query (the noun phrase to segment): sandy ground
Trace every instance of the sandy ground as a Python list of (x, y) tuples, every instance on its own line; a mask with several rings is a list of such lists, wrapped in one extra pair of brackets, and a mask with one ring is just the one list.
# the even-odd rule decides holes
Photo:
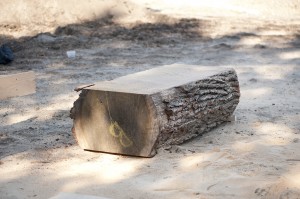
[[(144, 199), (161, 198), (196, 198), (200, 199), (221, 198), (279, 198), (286, 199), (300, 198), (300, 64), (300, 42), (299, 1), (275, 1), (271, 4), (265, 5), (253, 0), (246, 0), (244, 5), (230, 0), (225, 4), (196, 3), (188, 0), (184, 3), (175, 1), (144, 0), (135, 3), (127, 2), (120, 7), (127, 9), (127, 22), (121, 23), (120, 18), (114, 16), (114, 12), (107, 12), (90, 21), (83, 21), (68, 15), (72, 25), (64, 25), (53, 23), (42, 25), (28, 21), (12, 24), (2, 22), (0, 29), (0, 44), (8, 41), (15, 53), (16, 60), (8, 66), (0, 66), (0, 74), (8, 74), (31, 70), (37, 74), (37, 94), (0, 101), (0, 199), (49, 198), (61, 192), (68, 192), (123, 199), (136, 198)], [(104, 80), (110, 80), (120, 76), (167, 64), (182, 63), (217, 68), (226, 66), (232, 67), (237, 71), (241, 88), (241, 99), (236, 111), (237, 121), (223, 125), (182, 145), (160, 150), (154, 158), (147, 159), (88, 152), (79, 148), (71, 134), (72, 121), (69, 117), (69, 111), (79, 94), (72, 90), (78, 85)], [(76, 50), (77, 54), (76, 59), (67, 59), (66, 50)], [(7, 6), (2, 9), (10, 12)]]

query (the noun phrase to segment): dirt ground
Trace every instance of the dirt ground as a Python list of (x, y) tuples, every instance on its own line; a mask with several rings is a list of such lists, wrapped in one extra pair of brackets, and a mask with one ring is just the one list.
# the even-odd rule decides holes
[[(275, 4), (262, 4), (257, 0), (244, 0), (245, 4), (227, 1), (223, 4), (209, 4), (202, 1), (172, 1), (144, 0), (133, 3), (128, 1), (109, 7), (112, 11), (85, 21), (69, 18), (68, 24), (60, 25), (50, 21), (47, 25), (25, 21), (25, 25), (21, 23), (1, 23), (0, 28), (0, 44), (8, 43), (15, 52), (15, 61), (8, 65), (0, 65), (0, 74), (11, 74), (23, 71), (33, 70), (36, 74), (37, 89), (35, 94), (0, 101), (0, 199), (49, 198), (61, 192), (67, 192), (100, 196), (117, 199), (188, 198), (206, 199), (215, 198), (264, 198), (300, 199), (300, 11), (300, 1), (271, 1)], [(237, 120), (223, 125), (182, 145), (160, 150), (154, 158), (138, 158), (88, 152), (79, 148), (71, 133), (72, 121), (69, 117), (69, 111), (79, 94), (72, 90), (79, 85), (113, 79), (117, 77), (163, 65), (181, 63), (215, 68), (232, 67), (237, 71), (240, 83), (241, 99), (235, 113)], [(129, 20), (125, 23), (113, 11), (120, 5)], [(76, 58), (70, 60), (66, 55), (67, 50), (76, 50)]]

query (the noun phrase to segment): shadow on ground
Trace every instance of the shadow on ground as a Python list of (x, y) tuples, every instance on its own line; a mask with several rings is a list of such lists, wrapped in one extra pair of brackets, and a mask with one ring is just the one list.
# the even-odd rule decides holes
[[(155, 23), (134, 24), (125, 26), (115, 23), (113, 15), (108, 15), (102, 18), (80, 24), (73, 24), (57, 28), (54, 34), (42, 33), (32, 37), (26, 37), (15, 39), (7, 35), (0, 35), (0, 44), (8, 44), (14, 51), (16, 60), (8, 65), (1, 65), (0, 70), (3, 74), (7, 74), (21, 71), (34, 70), (37, 75), (37, 94), (19, 98), (5, 100), (1, 102), (2, 106), (14, 107), (0, 113), (3, 120), (0, 145), (5, 149), (10, 144), (17, 145), (23, 143), (22, 139), (28, 139), (32, 142), (38, 141), (45, 149), (55, 147), (55, 140), (64, 137), (64, 142), (74, 144), (74, 141), (68, 141), (70, 137), (71, 121), (68, 117), (69, 108), (73, 105), (71, 99), (76, 99), (76, 95), (71, 91), (78, 85), (103, 80), (108, 80), (134, 72), (165, 64), (170, 64), (178, 62), (216, 67), (216, 66), (233, 65), (246, 67), (239, 75), (252, 75), (249, 81), (255, 81), (259, 78), (266, 83), (270, 81), (274, 85), (279, 84), (283, 78), (298, 78), (299, 74), (294, 70), (287, 71), (282, 78), (276, 79), (263, 78), (269, 74), (260, 74), (250, 66), (275, 63), (282, 66), (287, 65), (299, 65), (300, 61), (299, 57), (282, 58), (281, 53), (287, 53), (296, 51), (300, 44), (299, 26), (293, 26), (293, 34), (281, 35), (261, 35), (256, 31), (280, 30), (287, 27), (267, 24), (263, 27), (254, 27), (252, 32), (246, 32), (240, 31), (234, 34), (212, 37), (211, 32), (216, 21), (212, 20), (190, 19), (174, 19), (166, 17)], [(1, 152), (2, 158), (11, 154), (34, 148), (30, 146), (25, 146), (13, 152)], [(68, 59), (65, 54), (67, 50), (75, 50), (79, 53), (76, 59)], [(15, 122), (9, 122), (15, 115), (19, 116), (29, 115), (26, 119)], [(65, 103), (65, 108), (49, 110), (49, 107), (61, 102)], [(50, 114), (46, 119), (38, 119), (44, 110)], [(249, 44), (242, 42), (251, 39), (258, 42)], [(51, 144), (42, 141), (46, 136)]]
[[(4, 100), (0, 102), (1, 110), (0, 150), (1, 166), (5, 166), (7, 159), (22, 156), (21, 161), (28, 160), (32, 169), (38, 169), (41, 164), (57, 163), (67, 159), (70, 155), (75, 163), (74, 154), (79, 156), (79, 150), (71, 134), (72, 121), (68, 118), (70, 108), (79, 95), (72, 90), (79, 85), (104, 80), (110, 80), (120, 76), (165, 64), (182, 63), (215, 67), (226, 66), (234, 67), (239, 75), (242, 94), (241, 102), (236, 111), (240, 119), (236, 124), (242, 131), (235, 130), (232, 125), (223, 125), (212, 132), (217, 138), (220, 134), (230, 138), (224, 143), (213, 140), (204, 141), (198, 140), (202, 145), (213, 144), (220, 146), (233, 145), (237, 141), (256, 136), (263, 138), (264, 129), (255, 128), (250, 125), (269, 123), (287, 126), (291, 134), (298, 134), (300, 128), (296, 112), (300, 113), (300, 107), (296, 104), (299, 97), (298, 79), (300, 78), (299, 64), (300, 26), (290, 26), (291, 31), (286, 34), (265, 34), (269, 31), (286, 30), (288, 24), (274, 25), (267, 23), (262, 26), (257, 27), (254, 22), (247, 24), (239, 22), (230, 26), (239, 30), (229, 34), (214, 33), (214, 26), (221, 21), (193, 19), (170, 19), (151, 24), (134, 24), (125, 26), (115, 23), (113, 16), (109, 15), (103, 18), (79, 24), (74, 24), (57, 28), (54, 34), (42, 33), (35, 36), (15, 39), (7, 35), (0, 35), (0, 44), (8, 43), (15, 53), (16, 60), (7, 66), (0, 65), (0, 74), (6, 74), (30, 70), (34, 70), (37, 75), (37, 92), (33, 95)], [(96, 186), (89, 183), (89, 176), (84, 176), (85, 185), (76, 187), (73, 176), (69, 173), (64, 176), (37, 177), (36, 182), (46, 179), (47, 183), (57, 183), (62, 187), (66, 181), (73, 185), (75, 190), (84, 192), (87, 187), (92, 186), (89, 192), (96, 194), (98, 187), (107, 196), (114, 190), (112, 186), (105, 191), (107, 183)], [(133, 173), (144, 169), (151, 173), (160, 166), (154, 161), (162, 159), (166, 156), (171, 159), (172, 155), (168, 156), (163, 152), (155, 158), (141, 163), (138, 159), (133, 159), (133, 170), (127, 165), (130, 171), (121, 181), (112, 182), (108, 184), (118, 186), (139, 177)], [(191, 149), (188, 142), (183, 148), (176, 151), (178, 147), (170, 151), (182, 156), (205, 153), (213, 148), (213, 145), (203, 150), (202, 146)], [(182, 161), (175, 159), (164, 166), (173, 168), (170, 172), (166, 172), (163, 177), (174, 174), (175, 168)], [(78, 167), (79, 177), (84, 170), (80, 165), (85, 165), (95, 172), (102, 166), (81, 163)], [(68, 59), (65, 54), (67, 50), (76, 50), (77, 54), (76, 59)], [(29, 173), (12, 181), (22, 181), (31, 176)], [(141, 195), (154, 196), (146, 192), (141, 191), (137, 185)], [(288, 169), (278, 171), (277, 176), (283, 175)], [(282, 146), (287, 148), (295, 143), (290, 142)], [(71, 147), (76, 148), (76, 153), (66, 149)], [(5, 187), (9, 181), (4, 180), (0, 183)], [(243, 165), (239, 169), (248, 169), (249, 165)], [(192, 190), (190, 194), (201, 195), (196, 191)], [(157, 183), (152, 175), (147, 177)], [(56, 190), (52, 190), (46, 194), (50, 195)], [(151, 165), (152, 169), (146, 169), (147, 165)], [(290, 99), (286, 102), (282, 96)], [(230, 193), (227, 197), (235, 197)], [(251, 28), (244, 29), (248, 24)], [(31, 191), (33, 198), (35, 193)], [(168, 191), (174, 190), (170, 187)], [(241, 134), (246, 137), (241, 138)]]

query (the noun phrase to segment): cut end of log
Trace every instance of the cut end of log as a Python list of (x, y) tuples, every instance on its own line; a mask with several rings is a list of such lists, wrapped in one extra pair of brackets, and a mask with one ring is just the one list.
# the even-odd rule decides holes
[(231, 117), (239, 101), (240, 94), (237, 76), (233, 69), (227, 69), (223, 71), (215, 71), (204, 69), (202, 67), (182, 65), (173, 65), (160, 67), (134, 74), (121, 77), (111, 81), (97, 83), (93, 86), (83, 88), (79, 98), (74, 102), (74, 106), (71, 110), (71, 118), (75, 121), (72, 130), (79, 144), (84, 149), (119, 154), (148, 157), (155, 156), (157, 148), (168, 145), (178, 144), (204, 133), (224, 122), (228, 121)]
[(74, 120), (74, 124), (73, 131), (78, 142), (81, 147), (88, 150), (100, 151), (121, 154), (140, 156), (152, 156), (153, 144), (148, 143), (154, 143), (159, 131), (155, 118), (155, 114), (153, 105), (149, 99), (150, 96), (121, 93), (102, 91), (102, 92), (91, 90), (83, 90), (71, 111), (71, 116)]

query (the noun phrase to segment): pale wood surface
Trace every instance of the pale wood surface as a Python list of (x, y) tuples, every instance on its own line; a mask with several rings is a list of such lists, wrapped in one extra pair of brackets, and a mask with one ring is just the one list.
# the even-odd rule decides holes
[(194, 65), (176, 64), (159, 67), (144, 71), (128, 75), (117, 78), (111, 81), (103, 81), (95, 83), (96, 84), (85, 89), (94, 90), (99, 90), (106, 91), (119, 92), (141, 94), (151, 94), (165, 90), (171, 88), (206, 78), (221, 71), (219, 70), (214, 70), (210, 67), (196, 66)]
[(1, 75), (0, 78), (0, 99), (4, 99), (12, 97), (21, 96), (30, 94), (35, 93), (36, 89), (35, 79), (35, 75), (34, 72), (30, 71), (31, 72), (25, 72), (16, 74), (8, 75)]

